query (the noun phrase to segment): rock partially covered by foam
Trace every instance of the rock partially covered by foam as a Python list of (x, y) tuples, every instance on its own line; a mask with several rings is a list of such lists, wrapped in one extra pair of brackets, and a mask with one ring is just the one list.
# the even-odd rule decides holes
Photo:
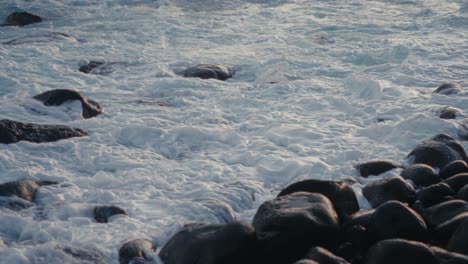
[(23, 26), (35, 23), (38, 23), (43, 21), (41, 17), (27, 12), (13, 12), (7, 17), (2, 25), (3, 26)]
[(67, 126), (59, 125), (43, 125), (28, 123), (24, 123), (5, 119), (0, 121), (0, 143), (8, 144), (15, 143), (21, 141), (27, 141), (37, 143), (52, 142), (64, 139), (75, 137), (79, 137), (86, 136), (87, 133), (77, 128), (72, 128)]
[(438, 87), (433, 93), (437, 93), (447, 95), (457, 94), (458, 93), (463, 92), (464, 89), (458, 84), (456, 83), (444, 83)]
[(95, 220), (99, 223), (107, 223), (109, 220), (109, 218), (115, 215), (127, 215), (127, 214), (124, 210), (119, 207), (115, 206), (96, 206), (93, 211)]
[(155, 252), (157, 248), (152, 242), (146, 239), (137, 239), (126, 242), (119, 250), (119, 264), (140, 263), (155, 263)]
[(185, 228), (174, 235), (166, 244), (159, 253), (161, 260), (166, 264), (181, 264), (192, 263), (215, 264), (222, 263), (226, 264), (253, 263), (253, 255), (257, 252), (255, 233), (253, 227), (249, 225), (240, 223), (230, 223), (225, 225), (193, 225)]
[(45, 186), (49, 185), (58, 184), (58, 182), (48, 181), (40, 181), (29, 179), (24, 179), (22, 180), (7, 182), (0, 185), (0, 196), (16, 196), (23, 199), (27, 201), (33, 202), (36, 192), (41, 186)]
[(228, 79), (233, 77), (234, 73), (234, 69), (229, 66), (220, 65), (206, 64), (199, 64), (187, 69), (181, 73), (186, 77), (195, 77), (203, 79), (215, 79), (224, 81)]
[(359, 172), (362, 177), (367, 177), (372, 175), (376, 176), (383, 173), (393, 169), (400, 168), (403, 166), (395, 161), (382, 159), (383, 160), (374, 160), (361, 163), (355, 166), (355, 167)]
[(73, 100), (77, 100), (81, 102), (83, 111), (82, 114), (83, 118), (90, 118), (98, 115), (102, 113), (102, 108), (98, 103), (91, 99), (82, 95), (76, 91), (65, 89), (55, 89), (40, 94), (33, 97), (35, 99), (41, 101), (44, 105), (49, 106), (57, 106), (62, 104), (67, 101)]

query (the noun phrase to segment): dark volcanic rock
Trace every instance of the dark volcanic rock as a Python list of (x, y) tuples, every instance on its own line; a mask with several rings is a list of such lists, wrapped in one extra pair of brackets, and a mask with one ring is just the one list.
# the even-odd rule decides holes
[(423, 164), (415, 164), (405, 169), (401, 172), (401, 176), (406, 179), (410, 179), (416, 186), (422, 186), (424, 187), (429, 186), (436, 183), (440, 181), (440, 180), (435, 170), (431, 167), (427, 165)]
[(453, 190), (457, 192), (461, 189), (468, 184), (468, 173), (460, 173), (462, 174), (457, 174), (443, 181), (445, 183), (449, 185)]
[(50, 185), (54, 184), (58, 184), (57, 182), (47, 181), (38, 181), (30, 179), (25, 179), (23, 180), (8, 182), (0, 184), (0, 196), (16, 196), (23, 199), (27, 201), (33, 202), (36, 191), (42, 186)]
[(393, 169), (400, 168), (402, 168), (402, 165), (398, 163), (391, 160), (373, 160), (356, 165), (355, 167), (359, 172), (362, 177), (367, 177), (371, 175), (378, 175)]
[(444, 183), (439, 183), (430, 186), (421, 190), (417, 193), (417, 200), (421, 202), (423, 208), (432, 206), (436, 204), (440, 203), (444, 201), (446, 197), (452, 197), (456, 194), (455, 193), (451, 187)]
[(363, 189), (363, 194), (373, 207), (373, 209), (384, 203), (391, 200), (395, 200), (410, 204), (414, 202), (416, 195), (415, 191), (412, 185), (407, 182), (401, 177), (397, 176), (387, 178), (378, 180), (368, 183)]
[(456, 196), (457, 198), (468, 202), (468, 186), (466, 185), (461, 189), (460, 189)]
[(79, 68), (79, 71), (85, 73), (90, 73), (91, 71), (99, 66), (103, 65), (105, 63), (102, 61), (96, 61), (91, 60), (88, 64), (84, 65)]
[(452, 200), (435, 205), (424, 210), (423, 216), (426, 220), (429, 225), (433, 226), (437, 226), (451, 219), (457, 215), (468, 211), (468, 203), (462, 200)]
[(319, 247), (314, 247), (308, 251), (306, 255), (306, 259), (312, 260), (318, 263), (323, 264), (348, 264), (349, 262), (335, 255), (329, 251), (323, 248)]
[(256, 250), (256, 241), (254, 229), (249, 225), (238, 223), (230, 223), (225, 225), (198, 225), (187, 227), (182, 230), (173, 236), (162, 249), (159, 255), (165, 264), (184, 264), (188, 263), (211, 264), (223, 263), (227, 264), (250, 263)]
[(438, 87), (433, 93), (437, 93), (447, 95), (456, 94), (464, 91), (463, 90), (463, 89), (459, 84), (455, 83), (444, 83)]
[(322, 263), (318, 263), (312, 260), (310, 260), (304, 259), (306, 260), (302, 260), (295, 262), (293, 263), (295, 264), (320, 264)]
[(436, 241), (437, 241), (443, 245), (445, 245), (449, 240), (458, 228), (463, 222), (468, 220), (468, 212), (464, 212), (464, 213), (457, 214), (457, 215), (445, 222), (439, 225), (435, 228), (435, 235)]
[(307, 250), (314, 246), (321, 246), (326, 247), (333, 246), (336, 242), (337, 236), (339, 229), (339, 220), (331, 202), (327, 197), (316, 193), (297, 192), (287, 195), (278, 197), (261, 205), (254, 217), (253, 224), (256, 230), (257, 236), (263, 246), (263, 252), (261, 252), (262, 263), (291, 263), (301, 259), (305, 254)]
[(116, 206), (96, 206), (94, 209), (94, 216), (95, 220), (99, 223), (107, 223), (110, 217), (111, 217), (118, 214), (127, 215), (127, 213), (122, 209)]
[(457, 116), (462, 114), (463, 112), (462, 110), (454, 107), (448, 106), (441, 109), (441, 111), (439, 113), (439, 118), (444, 119), (456, 119)]
[(56, 90), (51, 90), (35, 96), (33, 98), (42, 102), (47, 106), (57, 106), (62, 104), (67, 101), (72, 100), (76, 100), (80, 101), (82, 105), (83, 112), (82, 114), (83, 118), (90, 118), (98, 115), (102, 113), (102, 108), (98, 103), (91, 99), (83, 96), (76, 91), (65, 89), (54, 89)]
[(372, 220), (375, 209), (371, 210), (362, 210), (357, 212), (350, 217), (350, 218), (343, 226), (344, 229), (354, 226), (362, 226), (367, 228), (371, 221)]
[(449, 252), (441, 248), (433, 246), (429, 247), (438, 260), (440, 264), (468, 264), (468, 256), (467, 256), (453, 252)]
[(447, 250), (459, 253), (466, 255), (468, 255), (468, 220), (464, 220), (455, 231), (448, 243)]
[(439, 173), (439, 177), (442, 179), (446, 179), (451, 177), (457, 174), (464, 173), (468, 173), (468, 166), (466, 162), (462, 160), (457, 160), (448, 164), (441, 169)]
[(203, 79), (216, 79), (224, 81), (228, 79), (233, 77), (234, 73), (234, 71), (231, 67), (222, 65), (202, 64), (200, 64), (193, 67), (187, 69), (182, 72), (185, 78), (186, 77), (197, 77)]
[(156, 249), (156, 247), (151, 241), (144, 239), (136, 239), (125, 243), (119, 250), (119, 264), (129, 264), (132, 260), (132, 263), (143, 263), (153, 261)]
[(384, 240), (377, 243), (369, 249), (366, 259), (366, 264), (414, 264), (418, 263), (431, 264), (439, 264), (438, 259), (434, 255), (430, 248), (429, 248), (424, 244), (419, 242), (409, 241), (401, 239), (391, 239), (387, 240)]
[(10, 120), (4, 119), (0, 121), (0, 143), (8, 144), (13, 143), (20, 141), (27, 141), (37, 143), (51, 142), (69, 138), (74, 137), (81, 137), (87, 135), (87, 133), (77, 128), (73, 128), (65, 126), (59, 125), (42, 125), (27, 123), (23, 123)]
[(23, 26), (35, 23), (42, 22), (42, 18), (36, 15), (26, 12), (13, 12), (6, 18), (4, 24), (1, 25), (4, 26)]
[(413, 210), (401, 202), (395, 201), (389, 201), (379, 206), (375, 211), (370, 229), (371, 229), (377, 240), (382, 240), (396, 238), (400, 238), (425, 242), (428, 238), (428, 230), (423, 218)]
[(415, 164), (419, 163), (426, 164), (433, 167), (437, 167), (441, 168), (454, 161), (459, 160), (466, 160), (466, 154), (463, 148), (456, 140), (449, 136), (444, 134), (440, 134), (433, 137), (428, 140), (424, 141), (420, 144), (408, 154), (408, 158), (409, 157), (413, 156)]
[(313, 179), (309, 179), (298, 182), (292, 184), (287, 187), (281, 191), (278, 195), (278, 197), (290, 194), (296, 192), (301, 192), (318, 193), (322, 194), (331, 200), (332, 203), (341, 220), (344, 220), (354, 213), (359, 211), (359, 205), (355, 194), (353, 190), (349, 185), (345, 183), (340, 181), (318, 180)]

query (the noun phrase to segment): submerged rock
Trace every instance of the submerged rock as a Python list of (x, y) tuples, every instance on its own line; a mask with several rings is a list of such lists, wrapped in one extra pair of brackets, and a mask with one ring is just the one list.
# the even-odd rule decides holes
[(55, 41), (77, 42), (79, 41), (75, 38), (65, 33), (57, 32), (52, 32), (50, 33), (36, 34), (28, 35), (16, 38), (2, 43), (2, 44), (9, 45), (15, 45), (31, 43), (47, 43)]
[(74, 137), (79, 137), (86, 136), (87, 133), (77, 128), (73, 128), (61, 125), (41, 125), (29, 123), (23, 123), (15, 121), (5, 119), (0, 121), (0, 143), (8, 144), (15, 143), (21, 141), (27, 141), (37, 143), (51, 142)]
[(375, 208), (384, 203), (388, 201), (394, 200), (399, 201), (406, 203), (411, 204), (415, 201), (416, 195), (415, 191), (412, 185), (405, 181), (402, 177), (398, 176), (394, 176), (387, 178), (378, 180), (368, 183), (363, 189), (363, 194), (370, 203), (374, 209)]
[(347, 184), (343, 182), (339, 181), (321, 180), (309, 179), (298, 182), (292, 184), (287, 187), (281, 191), (278, 195), (278, 197), (290, 194), (296, 192), (300, 192), (319, 193), (325, 196), (330, 199), (341, 220), (347, 218), (359, 210), (359, 205), (355, 194), (352, 188)]
[(79, 92), (71, 90), (65, 89), (55, 89), (40, 94), (33, 97), (35, 99), (41, 101), (44, 105), (49, 106), (57, 106), (62, 104), (67, 101), (73, 100), (77, 100), (81, 102), (83, 111), (82, 116), (87, 119), (98, 115), (102, 113), (102, 108), (98, 103), (91, 99), (81, 95)]
[(228, 79), (233, 77), (234, 73), (234, 69), (231, 67), (222, 65), (204, 64), (199, 64), (195, 66), (187, 69), (181, 73), (186, 77), (195, 77), (203, 79), (215, 79), (224, 81)]
[(166, 264), (182, 264), (191, 263), (216, 264), (220, 263), (227, 264), (253, 263), (253, 256), (257, 249), (254, 229), (249, 225), (238, 223), (230, 223), (225, 225), (197, 225), (186, 227), (171, 238), (162, 249), (159, 254), (162, 261)]
[(23, 26), (35, 23), (38, 23), (43, 21), (41, 17), (27, 12), (13, 12), (7, 17), (2, 25), (3, 26)]
[(402, 165), (398, 163), (391, 160), (371, 160), (373, 161), (369, 161), (356, 165), (355, 167), (359, 172), (362, 177), (367, 177), (372, 175), (376, 176), (383, 173), (393, 169), (400, 168), (402, 168)]
[(103, 65), (105, 63), (102, 61), (96, 61), (91, 60), (88, 64), (84, 65), (79, 68), (79, 71), (85, 73), (89, 73), (94, 69), (99, 66)]
[(440, 110), (439, 114), (439, 118), (444, 119), (456, 119), (459, 114), (460, 116), (463, 112), (462, 110), (454, 107), (448, 106)]
[(438, 87), (433, 93), (437, 93), (447, 95), (457, 94), (458, 93), (463, 92), (463, 89), (459, 84), (455, 83), (444, 83)]
[(96, 206), (93, 211), (95, 220), (99, 223), (107, 223), (110, 217), (111, 217), (118, 214), (127, 215), (127, 213), (122, 209), (116, 206)]
[(119, 264), (140, 263), (150, 263), (154, 260), (155, 252), (157, 248), (151, 241), (144, 239), (137, 239), (126, 242), (119, 250)]

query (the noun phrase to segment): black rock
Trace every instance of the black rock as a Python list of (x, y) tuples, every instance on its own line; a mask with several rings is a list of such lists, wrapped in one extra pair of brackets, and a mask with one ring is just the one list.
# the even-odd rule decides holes
[(466, 255), (468, 255), (468, 220), (464, 220), (455, 231), (451, 238), (450, 239), (447, 246), (447, 250), (459, 253)]
[(323, 195), (315, 193), (297, 192), (287, 195), (278, 197), (261, 205), (254, 217), (253, 224), (256, 230), (257, 237), (263, 245), (263, 250), (261, 253), (262, 263), (291, 263), (301, 259), (310, 248), (314, 246), (332, 247), (336, 242), (339, 229), (339, 220), (337, 215), (330, 200)]
[(457, 214), (457, 215), (445, 222), (444, 222), (436, 227), (434, 231), (435, 231), (435, 235), (436, 241), (440, 243), (442, 245), (446, 245), (449, 240), (455, 232), (463, 222), (468, 221), (468, 212), (464, 212), (464, 213)]
[(13, 181), (0, 184), (0, 196), (15, 196), (30, 202), (34, 202), (35, 194), (39, 187), (49, 185), (58, 184), (57, 182), (47, 181), (40, 181), (29, 179), (25, 179), (23, 180)]
[(457, 198), (465, 201), (468, 202), (468, 186), (466, 185), (461, 189), (459, 190), (456, 196)]
[(94, 209), (94, 216), (95, 220), (99, 223), (107, 223), (110, 217), (111, 217), (118, 214), (127, 215), (127, 213), (122, 209), (116, 206), (96, 206)]
[(373, 234), (375, 234), (377, 241), (388, 239), (399, 238), (425, 242), (428, 238), (428, 232), (426, 224), (423, 218), (416, 212), (401, 202), (395, 201), (390, 201), (381, 205), (375, 210), (370, 228)]
[(442, 179), (446, 179), (451, 177), (457, 174), (464, 173), (468, 173), (468, 166), (466, 162), (462, 160), (457, 160), (448, 164), (441, 169), (439, 173), (439, 177)]
[(453, 252), (450, 252), (438, 247), (432, 246), (430, 248), (434, 255), (438, 260), (440, 264), (468, 264), (468, 256), (467, 256)]
[(59, 125), (42, 125), (27, 123), (23, 123), (10, 120), (4, 119), (0, 121), (0, 143), (8, 144), (15, 143), (19, 141), (28, 141), (36, 143), (52, 142), (73, 137), (81, 137), (87, 135), (87, 133), (77, 128), (73, 128), (65, 126)]
[(1, 25), (4, 26), (23, 26), (31, 24), (36, 23), (42, 22), (42, 18), (36, 15), (26, 12), (13, 12), (6, 18), (4, 24)]
[(233, 77), (234, 73), (234, 71), (232, 67), (221, 65), (204, 64), (200, 64), (193, 67), (187, 69), (182, 72), (185, 78), (186, 77), (197, 77), (203, 79), (215, 79), (224, 81), (228, 79)]
[(459, 84), (455, 83), (444, 83), (438, 87), (433, 93), (437, 93), (447, 95), (457, 94), (458, 93), (463, 92), (463, 89)]
[(435, 205), (428, 208), (423, 212), (423, 216), (429, 225), (434, 227), (439, 225), (451, 219), (461, 213), (468, 212), (468, 203), (462, 200), (452, 200)]
[(98, 115), (102, 113), (102, 108), (98, 103), (93, 100), (82, 95), (76, 91), (65, 89), (54, 89), (56, 90), (51, 90), (40, 94), (33, 97), (33, 98), (42, 102), (47, 106), (57, 106), (62, 104), (67, 101), (73, 100), (77, 100), (81, 102), (83, 111), (82, 114), (83, 118), (90, 118)]
[(427, 165), (423, 164), (415, 164), (405, 169), (401, 172), (401, 176), (406, 179), (410, 179), (416, 186), (421, 186), (425, 187), (440, 182), (440, 180), (435, 170), (431, 167)]
[(441, 109), (441, 111), (439, 113), (439, 118), (444, 119), (456, 119), (457, 116), (462, 114), (463, 112), (462, 110), (454, 107), (448, 106)]
[(370, 203), (374, 209), (375, 208), (384, 203), (388, 201), (395, 200), (410, 204), (411, 204), (415, 201), (416, 195), (415, 191), (412, 185), (405, 181), (402, 177), (398, 176), (395, 176), (387, 178), (378, 180), (368, 183), (363, 189), (363, 194)]
[(305, 258), (316, 262), (322, 264), (348, 264), (349, 262), (335, 255), (329, 251), (321, 247), (312, 247), (307, 253)]
[(421, 202), (423, 208), (429, 207), (442, 202), (444, 201), (446, 197), (451, 197), (455, 196), (455, 193), (452, 188), (445, 183), (439, 183), (430, 186), (426, 188), (424, 188), (417, 193), (417, 200)]
[(439, 264), (438, 259), (434, 255), (430, 248), (429, 248), (423, 243), (399, 239), (390, 239), (388, 240), (384, 240), (377, 243), (369, 249), (365, 263), (368, 264), (414, 264), (418, 263), (431, 264)]
[(144, 239), (136, 239), (125, 243), (119, 250), (119, 263), (124, 264), (135, 263), (135, 261), (142, 263), (146, 261), (153, 261), (156, 249), (156, 247), (151, 241)]
[(350, 218), (343, 226), (344, 229), (354, 226), (362, 226), (367, 228), (371, 222), (375, 209), (371, 210), (362, 210), (357, 212), (350, 217)]
[(79, 71), (85, 73), (90, 73), (91, 71), (99, 66), (103, 65), (105, 63), (102, 61), (96, 61), (91, 60), (88, 64), (84, 65), (79, 68)]
[(178, 264), (195, 263), (212, 264), (223, 263), (228, 264), (253, 263), (254, 254), (257, 249), (257, 243), (254, 229), (249, 225), (238, 223), (231, 223), (224, 225), (198, 225), (186, 227), (171, 238), (162, 249), (159, 255), (162, 261), (166, 264)]
[(420, 144), (408, 154), (408, 157), (414, 157), (414, 164), (420, 163), (428, 165), (432, 167), (436, 167), (441, 168), (454, 161), (459, 160), (466, 160), (466, 154), (463, 148), (456, 140), (449, 136), (444, 134), (440, 134), (433, 137), (428, 140), (424, 141)]
[(359, 172), (362, 177), (367, 177), (373, 175), (378, 175), (393, 169), (400, 168), (402, 168), (402, 165), (398, 163), (391, 160), (371, 160), (373, 161), (369, 161), (356, 165), (355, 167)]
[(459, 173), (461, 174), (457, 174), (449, 178), (444, 180), (443, 182), (447, 184), (456, 192), (457, 192), (461, 189), (468, 184), (468, 173)]
[(305, 259), (304, 260), (300, 260), (296, 262), (293, 263), (295, 264), (320, 264), (322, 263), (318, 263), (314, 261)]
[(278, 197), (290, 194), (296, 192), (300, 192), (319, 193), (325, 196), (330, 199), (333, 205), (335, 210), (342, 221), (346, 220), (351, 215), (359, 210), (359, 205), (355, 194), (352, 188), (347, 184), (343, 182), (339, 181), (321, 180), (309, 179), (298, 182), (292, 184), (287, 187), (281, 191), (278, 195)]

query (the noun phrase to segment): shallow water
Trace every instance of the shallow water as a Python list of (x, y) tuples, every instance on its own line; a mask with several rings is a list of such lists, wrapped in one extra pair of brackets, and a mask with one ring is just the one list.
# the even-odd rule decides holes
[[(461, 126), (454, 121), (439, 119), (437, 111), (447, 104), (468, 111), (468, 94), (446, 96), (431, 93), (442, 82), (453, 81), (467, 88), (468, 8), (464, 1), (419, 0), (411, 1), (347, 1), (265, 0), (201, 1), (175, 0), (29, 1), (0, 1), (0, 18), (14, 11), (27, 10), (46, 18), (45, 22), (22, 27), (0, 27), (0, 43), (22, 37), (18, 45), (0, 45), (0, 117), (26, 122), (70, 125), (88, 131), (90, 136), (44, 144), (21, 143), (0, 146), (0, 170), (3, 182), (25, 178), (60, 181), (61, 185), (42, 187), (36, 197), (37, 206), (18, 212), (0, 209), (0, 257), (8, 263), (63, 263), (63, 253), (56, 249), (58, 245), (97, 250), (114, 263), (118, 263), (118, 247), (131, 238), (148, 238), (161, 246), (183, 224), (194, 222), (223, 223), (234, 219), (250, 221), (261, 202), (276, 196), (281, 188), (301, 179), (357, 179), (354, 189), (359, 193), (362, 181), (352, 166), (368, 159), (383, 158), (404, 162), (407, 154), (422, 140), (438, 133), (446, 133), (455, 137)], [(47, 107), (30, 98), (48, 89), (75, 89), (102, 104), (105, 113), (91, 119), (81, 119), (81, 105), (75, 102), (56, 107)], [(199, 63), (218, 63), (234, 66), (237, 74), (227, 82), (183, 78), (175, 73)], [(117, 205), (126, 210), (130, 217), (115, 217), (107, 224), (97, 223), (89, 217), (95, 204)], [(87, 60), (103, 60), (112, 63), (105, 76), (80, 73), (77, 69)], [(23, 38), (33, 35), (46, 35), (52, 32), (67, 33), (71, 38)], [(369, 207), (361, 195), (360, 203), (363, 208)]]

